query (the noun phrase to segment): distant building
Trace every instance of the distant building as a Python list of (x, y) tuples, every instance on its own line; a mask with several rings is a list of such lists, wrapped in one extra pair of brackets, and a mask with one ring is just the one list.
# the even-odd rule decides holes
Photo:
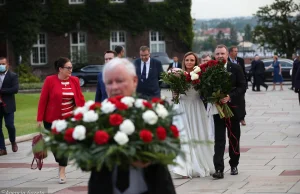
[(225, 39), (230, 39), (230, 35), (231, 29), (229, 28), (211, 28), (207, 30), (204, 30), (202, 33), (203, 36), (212, 36), (216, 38), (217, 34), (221, 31), (223, 34)]

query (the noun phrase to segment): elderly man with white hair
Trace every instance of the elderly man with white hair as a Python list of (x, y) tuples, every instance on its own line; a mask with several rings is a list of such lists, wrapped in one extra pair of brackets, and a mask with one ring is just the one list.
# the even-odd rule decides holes
[[(99, 172), (93, 170), (89, 181), (88, 192), (90, 194), (176, 194), (175, 189), (169, 172), (167, 166), (156, 164), (145, 163), (137, 161), (130, 165), (127, 171), (116, 166), (112, 172), (104, 165)], [(112, 97), (120, 95), (125, 96), (130, 96), (134, 95), (137, 87), (138, 80), (135, 67), (131, 62), (126, 59), (115, 58), (105, 65), (103, 71), (103, 80), (105, 84), (108, 97)]]

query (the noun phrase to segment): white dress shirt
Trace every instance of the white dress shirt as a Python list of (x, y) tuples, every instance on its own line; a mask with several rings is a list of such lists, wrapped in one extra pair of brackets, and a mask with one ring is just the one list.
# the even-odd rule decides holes
[(173, 68), (177, 68), (178, 64), (178, 62), (173, 62)]
[[(146, 63), (146, 80), (148, 77), (150, 66), (150, 56), (148, 60)], [(144, 65), (144, 61), (141, 60), (141, 73), (142, 75)]]

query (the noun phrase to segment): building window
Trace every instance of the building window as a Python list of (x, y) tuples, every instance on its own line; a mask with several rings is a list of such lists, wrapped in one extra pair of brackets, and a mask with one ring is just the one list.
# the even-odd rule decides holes
[(87, 61), (86, 43), (87, 42), (86, 37), (86, 33), (84, 32), (72, 32), (70, 38), (71, 46), (70, 50), (71, 54), (71, 61), (74, 63), (83, 63)]
[[(114, 50), (116, 46), (124, 46), (122, 47), (126, 48), (126, 37), (125, 39), (126, 34), (125, 31), (113, 31), (111, 32), (110, 41), (110, 49), (113, 50)], [(126, 50), (125, 48), (125, 52), (126, 54)]]
[(47, 63), (47, 56), (46, 39), (46, 35), (45, 33), (41, 33), (37, 35), (37, 41), (33, 46), (31, 54), (31, 64), (34, 65), (42, 65)]
[(124, 0), (110, 0), (110, 3), (124, 3), (126, 1)]
[(4, 0), (0, 0), (0, 6), (3, 5), (5, 5), (6, 1)]
[(149, 2), (164, 2), (164, 0), (149, 0)]
[(86, 0), (69, 0), (69, 4), (83, 4), (85, 1)]
[(160, 32), (154, 31), (150, 31), (150, 52), (165, 52), (166, 48), (165, 50), (165, 42), (163, 34)]

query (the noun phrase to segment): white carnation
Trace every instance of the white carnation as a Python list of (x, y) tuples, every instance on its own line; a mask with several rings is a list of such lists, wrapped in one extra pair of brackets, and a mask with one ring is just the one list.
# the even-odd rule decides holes
[(74, 115), (76, 115), (80, 113), (84, 114), (84, 113), (88, 111), (88, 108), (84, 106), (83, 107), (79, 107), (74, 110)]
[(127, 119), (123, 121), (119, 128), (121, 132), (123, 132), (127, 134), (127, 135), (131, 135), (135, 130), (135, 127), (132, 121), (128, 119)]
[(192, 74), (191, 75), (191, 80), (195, 80), (199, 79), (199, 75), (195, 73), (194, 73)]
[(56, 124), (58, 120), (55, 120), (52, 122), (51, 129), (54, 129), (56, 126)]
[(95, 102), (92, 100), (90, 100), (86, 102), (84, 106), (85, 106), (88, 111), (90, 107), (90, 106), (94, 104)]
[(129, 96), (126, 96), (122, 98), (121, 101), (121, 102), (125, 104), (129, 107), (132, 107), (134, 102), (135, 102), (135, 99), (134, 98)]
[(143, 103), (145, 100), (143, 99), (137, 99), (135, 102), (135, 107), (139, 108), (144, 109), (145, 107)]
[(169, 115), (168, 111), (167, 110), (163, 105), (159, 104), (157, 104), (157, 107), (156, 105), (155, 110), (159, 117), (163, 118), (163, 119)]
[(76, 140), (84, 140), (86, 137), (86, 129), (83, 125), (79, 125), (75, 127), (73, 133), (72, 132), (72, 137)]
[(116, 109), (115, 105), (110, 102), (106, 100), (102, 102), (101, 107), (101, 111), (107, 114), (107, 113), (111, 113), (112, 112)]
[(156, 124), (158, 120), (158, 116), (156, 115), (154, 111), (150, 110), (148, 110), (144, 112), (142, 116), (142, 117), (146, 123), (151, 124), (149, 125), (153, 125)]
[(64, 120), (57, 120), (56, 124), (55, 125), (56, 131), (59, 132), (60, 132), (66, 129), (67, 127), (67, 122)]
[(197, 73), (201, 72), (201, 70), (199, 66), (195, 66), (193, 69), (193, 72), (197, 74)]
[(86, 122), (94, 122), (98, 120), (98, 114), (93, 110), (91, 110), (83, 114), (83, 121)]
[(128, 135), (123, 132), (118, 131), (115, 135), (114, 138), (114, 139), (119, 145), (123, 145), (127, 143), (129, 140)]

